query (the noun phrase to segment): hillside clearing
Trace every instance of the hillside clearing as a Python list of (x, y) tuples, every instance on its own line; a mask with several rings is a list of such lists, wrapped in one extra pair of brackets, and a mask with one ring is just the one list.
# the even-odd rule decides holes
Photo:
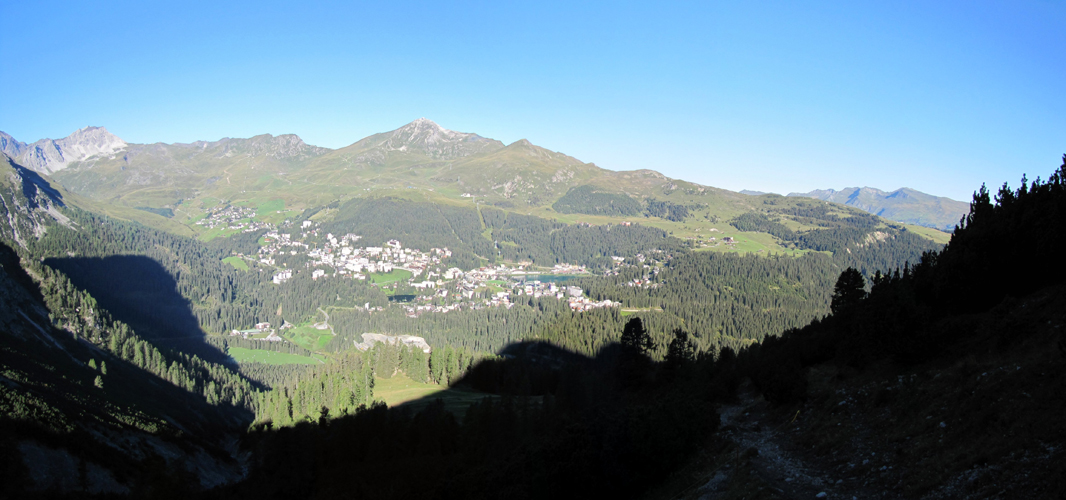
[(227, 351), (230, 357), (240, 363), (256, 362), (270, 364), (317, 364), (324, 362), (319, 359), (311, 357), (273, 351), (235, 347), (229, 347)]
[(375, 378), (374, 397), (383, 400), (389, 407), (406, 406), (418, 411), (437, 399), (442, 399), (447, 410), (458, 416), (462, 416), (470, 405), (492, 395), (471, 390), (418, 382), (414, 381), (401, 372), (390, 378)]
[(240, 270), (247, 271), (249, 268), (242, 258), (235, 256), (231, 256), (223, 259), (222, 261), (230, 265), (236, 269)]

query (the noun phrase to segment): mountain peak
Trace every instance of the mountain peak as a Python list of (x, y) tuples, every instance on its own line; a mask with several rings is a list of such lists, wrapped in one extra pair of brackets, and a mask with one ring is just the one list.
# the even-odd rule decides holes
[(420, 117), (407, 125), (407, 126), (422, 127), (431, 127), (439, 129), (444, 129), (435, 122), (424, 117)]
[(502, 143), (471, 133), (456, 132), (442, 127), (431, 120), (424, 118), (419, 118), (391, 132), (377, 136), (381, 138), (381, 142), (373, 145), (383, 149), (387, 152), (397, 152), (423, 154), (438, 159), (454, 159), (497, 149), (503, 147)]
[(88, 126), (78, 130), (66, 137), (58, 140), (43, 139), (24, 147), (18, 159), (20, 164), (39, 172), (49, 174), (64, 169), (71, 163), (85, 160), (95, 156), (110, 155), (129, 146), (125, 141), (111, 133), (104, 127)]
[(28, 147), (27, 144), (21, 142), (15, 139), (7, 133), (0, 131), (0, 149), (4, 154), (13, 159), (19, 157), (25, 150)]

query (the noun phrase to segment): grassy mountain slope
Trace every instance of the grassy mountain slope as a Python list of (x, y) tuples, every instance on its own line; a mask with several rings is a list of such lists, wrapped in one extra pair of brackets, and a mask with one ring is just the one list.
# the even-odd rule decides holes
[[(174, 213), (170, 221), (189, 226), (205, 240), (217, 236), (192, 224), (213, 209), (231, 204), (273, 211), (279, 221), (292, 216), (287, 210), (300, 210), (361, 197), (390, 197), (469, 207), (489, 205), (511, 211), (569, 223), (614, 224), (626, 221), (638, 221), (695, 241), (707, 241), (712, 233), (737, 239), (737, 246), (707, 245), (712, 250), (751, 252), (787, 252), (789, 248), (763, 231), (737, 232), (726, 221), (764, 206), (766, 200), (670, 178), (651, 170), (615, 172), (533, 145), (524, 139), (508, 145), (473, 134), (450, 131), (421, 118), (398, 129), (368, 137), (349, 146), (333, 151), (306, 145), (295, 136), (264, 136), (187, 144), (129, 145), (121, 155), (93, 157), (56, 173), (55, 178), (75, 193), (106, 204)], [(616, 213), (570, 202), (563, 214), (552, 207), (575, 188), (590, 190), (639, 208)], [(132, 220), (133, 213), (120, 213), (118, 208), (92, 207), (96, 210)], [(776, 197), (771, 202), (778, 205), (796, 205), (804, 200)], [(163, 228), (166, 224), (150, 218), (152, 225)], [(172, 224), (167, 230), (189, 234)]]
[(69, 205), (93, 212), (107, 215), (114, 218), (135, 222), (176, 234), (190, 236), (193, 232), (189, 227), (167, 218), (146, 211), (100, 201), (71, 193), (58, 183), (46, 176), (20, 166), (5, 155), (0, 155), (0, 198), (4, 199), (0, 210), (0, 226), (5, 236), (17, 242), (22, 241), (30, 234), (39, 235), (43, 231), (47, 221), (65, 219), (58, 209)]
[(110, 157), (93, 157), (56, 173), (54, 178), (76, 193), (128, 206), (173, 207), (182, 201), (208, 195), (225, 199), (232, 198), (245, 190), (269, 188), (275, 183), (285, 184), (284, 178), (311, 159), (329, 150), (307, 145), (295, 135), (272, 136), (261, 135), (247, 139), (224, 139), (212, 142), (199, 141), (189, 144), (132, 144), (124, 151)]
[(590, 164), (585, 164), (574, 158), (536, 146), (523, 139), (486, 155), (479, 155), (459, 160), (439, 170), (432, 180), (451, 184), (469, 194), (496, 201), (511, 200), (513, 205), (517, 200), (519, 206), (541, 206), (547, 201), (558, 197), (557, 191), (559, 186), (563, 188), (587, 181), (596, 175), (600, 169)]

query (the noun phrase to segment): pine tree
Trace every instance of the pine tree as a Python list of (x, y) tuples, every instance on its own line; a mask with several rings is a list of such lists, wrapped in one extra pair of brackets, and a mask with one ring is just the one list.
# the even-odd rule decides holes
[(618, 368), (618, 377), (623, 386), (631, 388), (641, 385), (646, 376), (652, 360), (645, 354), (654, 347), (654, 343), (644, 327), (641, 318), (637, 317), (628, 321), (624, 327), (621, 339), (621, 353)]
[(674, 330), (674, 339), (670, 342), (665, 359), (667, 369), (675, 369), (695, 359), (695, 345), (689, 338), (688, 333), (679, 328)]
[(855, 269), (851, 267), (842, 272), (836, 283), (831, 305), (831, 309), (834, 315), (836, 315), (856, 305), (866, 296), (865, 285), (865, 281), (861, 273)]
[(634, 317), (626, 323), (621, 338), (621, 344), (624, 350), (637, 354), (644, 355), (650, 350), (654, 348), (654, 344), (650, 336), (645, 329), (642, 320), (638, 317)]

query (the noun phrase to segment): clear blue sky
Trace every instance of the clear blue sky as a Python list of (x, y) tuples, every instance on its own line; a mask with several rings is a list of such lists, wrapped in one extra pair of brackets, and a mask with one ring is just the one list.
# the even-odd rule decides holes
[(613, 170), (652, 168), (671, 176), (720, 187), (782, 192), (865, 185), (889, 190), (905, 186), (966, 201), (980, 184), (1016, 183), (1022, 174), (1048, 176), (1066, 150), (1066, 6), (1060, 1), (940, 2), (780, 2), (606, 3), (575, 6), (573, 2), (391, 2), (301, 5), (266, 2), (3, 2), (4, 27), (0, 32), (0, 129), (25, 142), (64, 136), (85, 125), (102, 125), (129, 142), (180, 142), (294, 132), (312, 144), (335, 148), (424, 116), (446, 127), (511, 142), (522, 138)]

